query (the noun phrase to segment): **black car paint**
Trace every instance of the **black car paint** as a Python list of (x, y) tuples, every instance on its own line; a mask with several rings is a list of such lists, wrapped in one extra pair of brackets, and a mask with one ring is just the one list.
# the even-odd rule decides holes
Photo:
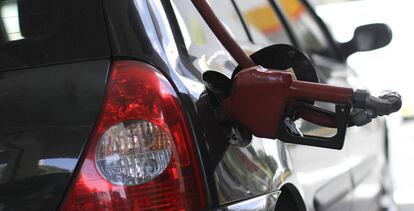
[(0, 210), (55, 210), (58, 205), (75, 168), (76, 164), (88, 137), (99, 111), (104, 92), (106, 79), (109, 68), (109, 60), (93, 61), (59, 65), (0, 73), (0, 154), (1, 162), (7, 166), (2, 170), (0, 180)]

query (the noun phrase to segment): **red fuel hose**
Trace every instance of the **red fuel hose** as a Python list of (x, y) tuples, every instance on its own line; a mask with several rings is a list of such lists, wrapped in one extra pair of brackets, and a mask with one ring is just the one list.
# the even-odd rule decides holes
[(243, 69), (251, 67), (256, 66), (252, 59), (246, 54), (236, 42), (227, 31), (223, 24), (218, 19), (214, 13), (211, 8), (205, 0), (191, 0), (197, 9), (214, 33), (218, 38), (222, 44), (235, 60)]

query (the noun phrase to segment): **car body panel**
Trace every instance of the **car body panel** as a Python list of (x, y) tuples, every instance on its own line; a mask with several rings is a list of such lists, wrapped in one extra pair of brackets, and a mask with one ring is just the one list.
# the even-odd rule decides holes
[(232, 211), (243, 210), (247, 211), (266, 210), (275, 210), (277, 201), (279, 196), (280, 196), (280, 191), (276, 191), (263, 195), (259, 196), (246, 200), (226, 206), (221, 207), (213, 210), (222, 211)]
[(0, 210), (53, 210), (57, 208), (71, 178), (77, 163), (99, 111), (103, 96), (107, 74), (109, 69), (109, 59), (79, 63), (59, 65), (6, 72), (2, 72), (0, 78), (0, 159), (1, 163), (0, 178)]

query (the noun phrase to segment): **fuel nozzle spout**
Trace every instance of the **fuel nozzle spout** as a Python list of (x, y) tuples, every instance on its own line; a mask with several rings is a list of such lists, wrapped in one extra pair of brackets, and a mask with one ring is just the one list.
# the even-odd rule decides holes
[(354, 94), (352, 102), (354, 106), (354, 110), (351, 114), (351, 118), (349, 124), (350, 126), (354, 125), (358, 126), (362, 126), (369, 123), (373, 119), (379, 116), (389, 115), (390, 114), (397, 111), (401, 108), (402, 104), (402, 100), (401, 95), (396, 92), (388, 91), (382, 95), (378, 97), (372, 96), (368, 91), (364, 90), (356, 90)]

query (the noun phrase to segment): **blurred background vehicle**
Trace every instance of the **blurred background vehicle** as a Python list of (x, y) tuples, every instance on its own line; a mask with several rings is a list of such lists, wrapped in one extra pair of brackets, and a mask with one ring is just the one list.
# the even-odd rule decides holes
[(413, 85), (413, 73), (411, 69), (414, 29), (412, 26), (414, 2), (407, 0), (363, 0), (355, 1), (321, 0), (314, 0), (313, 2), (316, 6), (317, 13), (325, 20), (333, 35), (338, 42), (346, 42), (352, 38), (353, 29), (360, 25), (372, 23), (385, 23), (391, 27), (393, 34), (393, 40), (387, 47), (369, 52), (359, 52), (352, 55), (348, 58), (348, 62), (357, 72), (357, 73), (371, 91), (375, 93), (381, 92), (384, 87), (399, 91), (403, 97), (403, 106), (399, 115), (395, 115), (387, 119), (389, 136), (389, 148), (391, 173), (394, 185), (394, 199), (399, 206), (400, 210), (414, 210), (414, 170), (410, 167), (414, 158), (414, 154), (410, 151), (414, 147), (412, 131), (414, 124), (412, 120), (414, 116), (414, 95), (412, 95)]

